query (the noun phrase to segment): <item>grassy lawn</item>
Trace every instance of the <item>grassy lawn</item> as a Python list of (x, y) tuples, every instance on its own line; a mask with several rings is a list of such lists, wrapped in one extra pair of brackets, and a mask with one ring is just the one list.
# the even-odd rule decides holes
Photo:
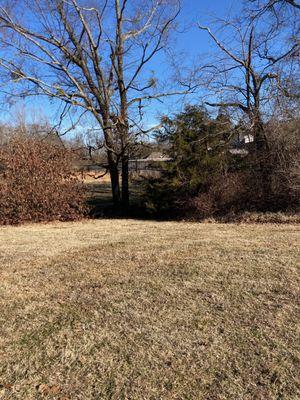
[(216, 400), (278, 399), (296, 400), (300, 398), (299, 383), (299, 273), (297, 269), (299, 237), (299, 227), (292, 225), (228, 225), (163, 222), (146, 222), (130, 220), (100, 220), (77, 223), (63, 223), (0, 228), (0, 399), (49, 399), (72, 400), (105, 399), (158, 400), (179, 399)]

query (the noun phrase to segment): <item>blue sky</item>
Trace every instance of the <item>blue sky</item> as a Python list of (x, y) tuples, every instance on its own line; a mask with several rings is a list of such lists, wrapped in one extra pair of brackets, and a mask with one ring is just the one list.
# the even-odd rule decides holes
[[(201, 55), (213, 51), (213, 46), (207, 34), (196, 27), (197, 22), (203, 24), (208, 23), (212, 16), (225, 17), (229, 14), (235, 14), (240, 8), (242, 1), (234, 0), (182, 0), (182, 11), (178, 20), (180, 27), (185, 32), (176, 34), (175, 43), (179, 53), (184, 52), (183, 63), (187, 65)], [(44, 100), (31, 98), (25, 102), (25, 106), (21, 104), (15, 105), (16, 109), (25, 109), (28, 120), (32, 119), (33, 114), (45, 115), (50, 121), (54, 118), (57, 107)], [(165, 104), (158, 103), (154, 103), (145, 110), (145, 125), (150, 126), (157, 123), (159, 114), (164, 114), (176, 111), (182, 106), (182, 101), (178, 98), (166, 100)], [(170, 69), (162, 54), (156, 58), (151, 66), (155, 71), (155, 75), (158, 77), (168, 76)], [(1, 113), (2, 121), (9, 120), (14, 112), (14, 108), (10, 110), (6, 108), (6, 111)], [(197, 96), (193, 96), (195, 97), (184, 99), (188, 102), (197, 102)]]
[[(241, 0), (183, 0), (181, 5), (183, 5), (180, 19), (182, 23), (194, 22), (195, 25), (198, 22), (204, 24), (214, 17), (225, 17), (236, 13), (240, 9), (242, 2)], [(201, 32), (195, 27), (180, 37), (178, 37), (179, 43), (182, 45), (188, 45), (189, 50), (196, 53), (206, 52), (210, 47), (210, 42), (207, 36), (204, 32)]]
[[(201, 55), (209, 54), (216, 49), (206, 32), (202, 31), (197, 27), (197, 23), (208, 25), (210, 21), (216, 17), (226, 18), (232, 15), (236, 15), (242, 6), (242, 1), (236, 0), (182, 0), (182, 10), (178, 20), (180, 28), (183, 32), (176, 33), (176, 47), (179, 53), (184, 51), (184, 57), (183, 64), (195, 63), (198, 59), (201, 63)], [(171, 98), (164, 102), (166, 104), (156, 103), (152, 103), (151, 109), (148, 109), (147, 122), (149, 126), (157, 124), (159, 114), (169, 113), (173, 111), (175, 112), (182, 107), (182, 102), (187, 102), (198, 103), (200, 95), (195, 95), (182, 98)], [(166, 61), (162, 62), (161, 57), (157, 57), (153, 63), (157, 76), (163, 76), (168, 74), (169, 70), (169, 66)]]

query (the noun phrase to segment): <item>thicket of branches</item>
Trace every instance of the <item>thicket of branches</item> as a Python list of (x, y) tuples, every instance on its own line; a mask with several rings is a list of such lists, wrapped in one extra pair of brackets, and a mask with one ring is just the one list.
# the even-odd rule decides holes
[[(230, 18), (216, 19), (208, 26), (198, 25), (199, 29), (205, 32), (213, 47), (202, 69), (201, 74), (204, 105), (211, 110), (219, 110), (231, 120), (231, 124), (223, 125), (223, 138), (218, 135), (218, 121), (202, 110), (190, 108), (170, 119), (164, 121), (166, 134), (171, 144), (171, 153), (173, 160), (168, 166), (162, 179), (150, 182), (147, 188), (147, 206), (156, 212), (187, 214), (200, 217), (231, 212), (254, 211), (269, 211), (295, 209), (299, 206), (299, 122), (300, 42), (299, 5), (298, 1), (276, 0), (245, 0), (243, 10), (240, 15)], [(234, 145), (225, 138), (239, 134), (252, 136), (253, 144), (242, 147), (246, 154), (231, 156), (227, 145)]]
[(233, 123), (228, 114), (221, 111), (216, 118), (211, 116), (204, 107), (194, 106), (188, 106), (185, 111), (172, 118), (164, 119), (163, 126), (158, 133), (158, 137), (169, 144), (169, 154), (172, 160), (165, 165), (163, 174), (160, 179), (150, 179), (146, 184), (145, 201), (148, 211), (158, 216), (169, 217), (187, 217), (199, 219), (207, 217), (222, 216), (230, 213), (237, 214), (249, 211), (295, 211), (299, 209), (300, 189), (299, 171), (300, 161), (299, 149), (300, 145), (300, 122), (298, 118), (288, 122), (274, 120), (265, 125), (264, 130), (268, 138), (268, 148), (261, 152), (261, 159), (267, 167), (263, 175), (257, 162), (255, 141), (246, 145), (240, 140), (249, 135), (249, 131), (241, 124)]
[(147, 67), (166, 45), (180, 10), (180, 0), (100, 0), (96, 2), (89, 0), (21, 0), (16, 2), (2, 1), (0, 7), (0, 65), (7, 88), (8, 98), (12, 95), (23, 96), (43, 96), (64, 104), (61, 121), (71, 112), (75, 113), (77, 123), (84, 116), (89, 116), (96, 124), (97, 138), (95, 150), (105, 148), (107, 155), (107, 161), (103, 166), (110, 173), (113, 201), (116, 206), (122, 201), (125, 208), (129, 201), (128, 176), (128, 159), (132, 141), (143, 132), (142, 124), (145, 106), (151, 101), (191, 91), (192, 87), (188, 83), (181, 87), (174, 85), (174, 80), (167, 83), (162, 81)]
[[(38, 96), (63, 105), (57, 129), (66, 128), (66, 117), (71, 114), (75, 117), (70, 130), (83, 118), (94, 122), (90, 143), (83, 152), (110, 174), (113, 204), (127, 211), (129, 204), (129, 157), (142, 152), (139, 141), (155, 128), (144, 129), (145, 107), (154, 101), (197, 92), (198, 104), (204, 104), (208, 111), (202, 107), (190, 108), (176, 115), (164, 117), (159, 125), (169, 142), (172, 161), (168, 166), (162, 180), (149, 182), (147, 190), (147, 204), (154, 209), (179, 209), (206, 214), (250, 209), (261, 210), (286, 209), (296, 205), (299, 194), (299, 145), (300, 45), (299, 2), (295, 0), (245, 0), (238, 16), (215, 19), (209, 25), (195, 24), (211, 44), (209, 56), (202, 55), (198, 65), (189, 60), (187, 67), (176, 48), (171, 51), (168, 46), (172, 32), (176, 31), (176, 22), (181, 9), (180, 0), (31, 0), (10, 1), (3, 0), (0, 5), (0, 81), (6, 89), (6, 100), (19, 97)], [(240, 133), (254, 138), (246, 157), (233, 157), (229, 150), (232, 137)], [(156, 56), (167, 47), (168, 51), (163, 59), (169, 62), (174, 72), (165, 80), (151, 69)], [(19, 182), (12, 163), (6, 162), (6, 179)], [(65, 202), (67, 214), (71, 215), (77, 207), (70, 207), (71, 198), (65, 190), (65, 201), (62, 197), (57, 204)], [(37, 168), (46, 169), (43, 165), (38, 166), (38, 155), (35, 151), (32, 156)], [(27, 193), (33, 206), (41, 203), (34, 202), (31, 188)], [(22, 182), (32, 188), (33, 182), (25, 177)], [(43, 158), (47, 153), (35, 143), (33, 148), (40, 150)], [(21, 210), (20, 204), (16, 201), (12, 207)], [(53, 208), (53, 218), (61, 213)], [(219, 118), (212, 117), (219, 110)], [(4, 155), (9, 147), (1, 149)], [(28, 207), (24, 197), (24, 210)], [(29, 155), (26, 164), (31, 165)], [(4, 185), (1, 190), (9, 192)], [(32, 213), (29, 208), (24, 213)], [(29, 219), (40, 219), (36, 216)]]
[(40, 138), (17, 135), (9, 138), (0, 148), (0, 224), (16, 224), (27, 221), (78, 220), (86, 213), (85, 198), (82, 186), (74, 174), (73, 169), (73, 155), (63, 147), (49, 142)]

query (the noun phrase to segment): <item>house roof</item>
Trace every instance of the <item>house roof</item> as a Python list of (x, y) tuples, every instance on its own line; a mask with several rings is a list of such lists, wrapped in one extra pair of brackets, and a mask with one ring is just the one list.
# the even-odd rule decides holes
[(144, 159), (146, 161), (167, 161), (171, 160), (171, 158), (160, 152), (152, 152), (149, 156)]

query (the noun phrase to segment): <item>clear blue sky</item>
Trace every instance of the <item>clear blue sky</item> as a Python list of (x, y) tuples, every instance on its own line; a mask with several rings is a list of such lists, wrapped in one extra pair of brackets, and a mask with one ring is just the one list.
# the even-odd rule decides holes
[[(184, 53), (182, 64), (187, 65), (194, 62), (201, 61), (201, 55), (208, 54), (214, 51), (216, 48), (205, 31), (201, 31), (197, 26), (197, 22), (204, 25), (208, 24), (215, 17), (225, 18), (233, 15), (237, 15), (242, 6), (242, 0), (182, 0), (182, 10), (178, 19), (180, 27), (183, 31), (176, 34), (176, 49), (180, 52)], [(148, 110), (148, 124), (151, 125), (157, 123), (157, 115), (160, 113), (168, 113), (176, 110), (176, 105), (180, 108), (183, 99), (173, 98), (165, 102), (165, 106), (153, 103), (151, 110)], [(168, 74), (169, 66), (167, 63), (161, 61), (160, 57), (155, 59), (153, 66), (156, 72), (157, 76), (163, 76)], [(185, 98), (184, 101), (189, 102), (197, 102), (199, 97), (197, 95)], [(181, 60), (178, 61), (180, 65)]]
[[(214, 17), (225, 17), (237, 13), (242, 4), (242, 0), (182, 0), (182, 12), (179, 18), (182, 24), (191, 22), (195, 24), (198, 22), (204, 24)], [(210, 46), (210, 42), (207, 36), (204, 32), (200, 32), (195, 26), (185, 34), (178, 37), (179, 44), (182, 46), (187, 46), (188, 50), (197, 54), (208, 51)]]
[[(242, 1), (236, 0), (182, 0), (182, 11), (178, 19), (180, 28), (184, 32), (176, 34), (176, 47), (179, 53), (184, 52), (185, 54), (183, 58), (182, 63), (186, 65), (190, 62), (195, 62), (195, 59), (202, 54), (212, 51), (212, 44), (207, 34), (196, 27), (197, 22), (204, 24), (208, 22), (214, 16), (225, 17), (233, 13), (235, 15), (241, 6)], [(157, 117), (159, 113), (168, 113), (181, 106), (181, 101), (175, 98), (174, 100), (169, 99), (164, 106), (160, 103), (155, 103), (147, 109), (146, 125), (154, 125), (157, 121)], [(28, 120), (32, 114), (32, 110), (36, 110), (39, 114), (45, 114), (51, 123), (56, 107), (52, 106), (45, 100), (31, 98), (26, 103), (26, 110), (28, 114)], [(167, 76), (170, 69), (164, 59), (163, 54), (156, 58), (151, 66), (155, 71), (155, 76)], [(2, 121), (11, 120), (11, 113), (8, 111), (0, 113)], [(197, 101), (197, 97), (187, 99), (187, 101)]]

